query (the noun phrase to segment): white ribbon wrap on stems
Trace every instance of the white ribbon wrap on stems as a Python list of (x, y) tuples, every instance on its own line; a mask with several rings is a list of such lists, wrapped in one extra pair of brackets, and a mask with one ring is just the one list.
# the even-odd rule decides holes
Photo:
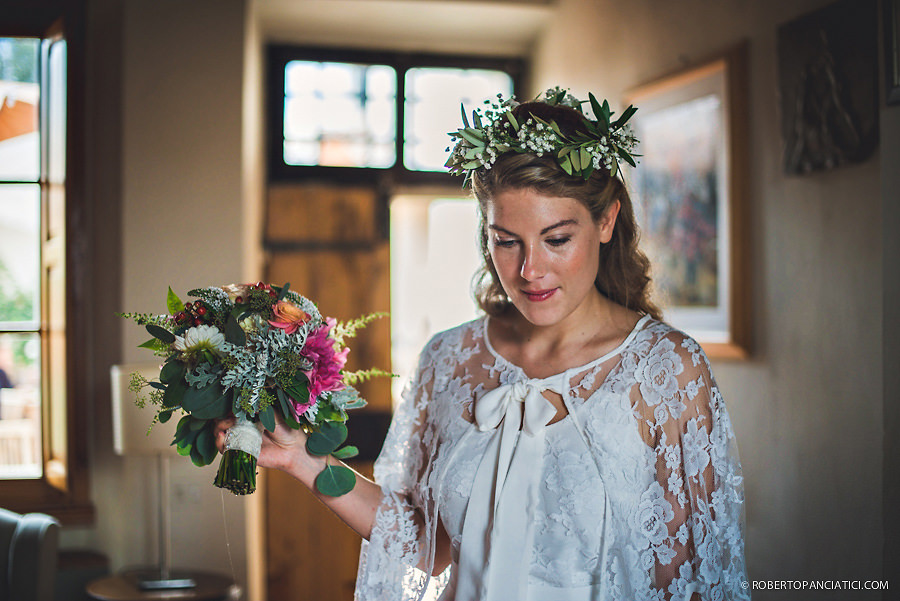
[(226, 450), (237, 450), (245, 452), (258, 459), (261, 449), (262, 439), (261, 424), (250, 422), (242, 412), (236, 416), (236, 423), (226, 432), (225, 445)]
[(564, 374), (548, 379), (533, 379), (502, 385), (486, 394), (475, 403), (475, 420), (480, 431), (497, 429), (477, 470), (463, 525), (456, 593), (457, 601), (501, 601), (524, 598), (534, 534), (533, 517), (536, 508), (538, 482), (542, 469), (546, 425), (556, 415), (556, 408), (541, 393), (548, 390), (561, 395), (566, 393), (567, 381)]

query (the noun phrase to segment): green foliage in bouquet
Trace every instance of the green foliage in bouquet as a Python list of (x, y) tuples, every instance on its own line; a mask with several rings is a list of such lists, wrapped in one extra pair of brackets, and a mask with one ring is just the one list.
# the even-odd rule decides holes
[[(167, 296), (168, 315), (127, 313), (121, 315), (143, 325), (153, 338), (140, 345), (165, 358), (157, 382), (134, 376), (131, 389), (138, 394), (139, 404), (150, 402), (158, 406), (156, 421), (167, 423), (176, 411), (184, 414), (177, 423), (173, 443), (181, 455), (190, 457), (196, 466), (209, 465), (216, 458), (215, 421), (235, 415), (238, 424), (229, 432), (227, 447), (214, 483), (237, 494), (251, 494), (256, 488), (256, 463), (261, 439), (260, 426), (273, 433), (279, 421), (289, 428), (302, 429), (308, 434), (307, 451), (314, 455), (348, 459), (359, 453), (354, 446), (343, 446), (347, 438), (347, 411), (365, 406), (354, 385), (369, 378), (392, 374), (376, 369), (343, 373), (348, 349), (343, 342), (381, 314), (373, 314), (341, 324), (320, 315), (314, 303), (289, 289), (289, 284), (279, 287), (262, 283), (197, 289), (188, 293), (198, 300), (185, 303), (169, 288)], [(316, 486), (323, 495), (340, 496), (355, 486), (354, 472), (342, 465), (330, 465), (316, 478)], [(150, 389), (149, 398), (140, 394), (146, 387)]]

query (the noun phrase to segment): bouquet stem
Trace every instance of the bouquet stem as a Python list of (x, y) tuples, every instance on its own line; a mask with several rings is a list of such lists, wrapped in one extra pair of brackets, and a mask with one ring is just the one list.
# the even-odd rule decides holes
[(228, 430), (225, 443), (226, 450), (222, 457), (214, 484), (218, 487), (228, 489), (234, 494), (243, 495), (253, 493), (256, 489), (256, 478), (257, 458), (260, 452), (262, 437), (258, 424), (250, 422), (244, 414), (237, 414), (236, 424)]
[(256, 490), (256, 478), (257, 458), (247, 452), (235, 449), (229, 449), (223, 454), (214, 483), (217, 487), (227, 489), (238, 496), (252, 493)]

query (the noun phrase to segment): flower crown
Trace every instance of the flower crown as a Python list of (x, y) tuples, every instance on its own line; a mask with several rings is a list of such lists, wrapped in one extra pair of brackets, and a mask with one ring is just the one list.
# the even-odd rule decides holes
[[(565, 135), (553, 120), (545, 121), (533, 115), (520, 124), (513, 114), (513, 109), (520, 104), (513, 97), (504, 100), (500, 93), (495, 102), (485, 101), (490, 107), (473, 111), (471, 127), (462, 106), (463, 127), (448, 134), (456, 141), (446, 165), (452, 174), (465, 174), (464, 186), (468, 183), (472, 172), (479, 169), (489, 170), (500, 155), (512, 152), (540, 155), (551, 154), (566, 173), (588, 179), (595, 169), (604, 168), (613, 176), (619, 171), (619, 159), (634, 167), (636, 163), (633, 151), (638, 142), (628, 121), (637, 109), (630, 105), (616, 121), (610, 121), (613, 114), (606, 99), (601, 105), (591, 93), (588, 101), (580, 101), (559, 86), (548, 90), (533, 101), (553, 106), (560, 105), (575, 109), (584, 117), (584, 130)], [(580, 107), (589, 102), (595, 119), (588, 117)]]

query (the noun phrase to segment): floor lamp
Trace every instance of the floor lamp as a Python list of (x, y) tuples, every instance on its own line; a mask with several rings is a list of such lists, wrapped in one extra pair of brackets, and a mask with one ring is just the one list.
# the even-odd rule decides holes
[(171, 570), (171, 545), (170, 528), (171, 524), (169, 459), (176, 454), (175, 447), (170, 444), (173, 438), (173, 424), (157, 424), (147, 433), (156, 410), (150, 407), (140, 408), (135, 403), (135, 394), (128, 389), (132, 374), (138, 373), (148, 380), (159, 380), (159, 363), (136, 363), (111, 366), (112, 413), (114, 449), (118, 455), (155, 455), (157, 459), (158, 481), (157, 501), (158, 507), (158, 569), (139, 575), (138, 587), (145, 590), (160, 590), (193, 588), (197, 585), (193, 579), (183, 574), (176, 576)]

